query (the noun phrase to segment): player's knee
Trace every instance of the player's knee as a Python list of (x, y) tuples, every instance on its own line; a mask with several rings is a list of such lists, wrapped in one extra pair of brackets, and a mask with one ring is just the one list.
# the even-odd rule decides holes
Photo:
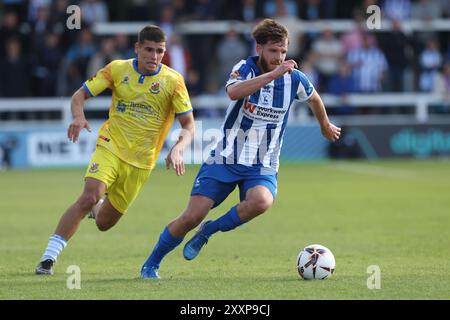
[(255, 199), (252, 199), (249, 204), (251, 209), (254, 213), (255, 214), (261, 214), (267, 211), (272, 205), (273, 201), (271, 198), (265, 197), (259, 197)]
[(186, 229), (191, 230), (198, 226), (202, 221), (203, 219), (203, 217), (196, 215), (192, 213), (187, 212), (180, 217), (182, 223), (185, 227)]

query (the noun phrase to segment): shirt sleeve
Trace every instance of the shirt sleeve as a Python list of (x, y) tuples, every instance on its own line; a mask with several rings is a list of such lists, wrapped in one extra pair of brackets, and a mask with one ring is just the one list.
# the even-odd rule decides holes
[(175, 115), (177, 116), (181, 115), (186, 114), (193, 111), (193, 110), (187, 89), (185, 85), (184, 78), (180, 75), (177, 79), (177, 85), (173, 96), (173, 100), (172, 103), (175, 111)]
[(245, 60), (241, 60), (239, 63), (234, 66), (229, 76), (229, 78), (225, 86), (225, 88), (234, 83), (245, 80), (247, 79), (248, 75), (251, 71), (251, 68), (247, 65)]
[(103, 68), (99, 70), (95, 76), (84, 82), (83, 86), (90, 96), (96, 96), (108, 88), (112, 89), (114, 83), (112, 75), (112, 62)]
[(312, 95), (314, 91), (314, 87), (307, 77), (306, 76), (306, 75), (301, 72), (298, 72), (299, 82), (298, 88), (297, 90), (296, 99), (302, 102), (308, 100)]

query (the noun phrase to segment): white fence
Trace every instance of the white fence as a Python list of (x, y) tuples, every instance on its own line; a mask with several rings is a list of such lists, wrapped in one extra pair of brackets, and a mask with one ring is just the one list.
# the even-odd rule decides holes
[[(192, 21), (184, 23), (180, 23), (175, 26), (175, 31), (181, 34), (187, 35), (192, 34), (196, 35), (217, 34), (225, 34), (228, 30), (232, 29), (245, 34), (250, 34), (254, 24), (237, 21)], [(333, 19), (327, 20), (305, 21), (294, 18), (289, 18), (288, 24), (291, 32), (319, 32), (324, 30), (331, 29), (337, 32), (345, 32), (356, 29), (357, 25), (353, 20), (337, 20)], [(147, 21), (143, 22), (116, 22), (98, 23), (94, 25), (92, 31), (98, 35), (114, 35), (122, 33), (135, 36), (145, 25), (156, 22)], [(408, 34), (417, 31), (450, 31), (450, 19), (434, 19), (430, 21), (418, 20), (409, 20), (401, 22), (401, 27), (402, 31)], [(380, 29), (374, 29), (369, 31), (381, 32), (392, 30), (392, 23), (386, 19), (382, 19)]]
[[(427, 122), (430, 118), (429, 105), (449, 105), (449, 102), (439, 95), (428, 94), (406, 93), (395, 94), (391, 93), (383, 93), (381, 94), (353, 94), (345, 96), (344, 98), (332, 95), (324, 94), (322, 97), (327, 109), (331, 109), (344, 103), (355, 108), (389, 108), (414, 108), (413, 116), (408, 116), (409, 119), (422, 123)], [(27, 113), (52, 111), (56, 111), (60, 112), (60, 116), (53, 120), (40, 120), (37, 122), (50, 122), (56, 125), (61, 125), (65, 126), (71, 121), (70, 100), (69, 96), (62, 98), (22, 98), (0, 99), (0, 113), (9, 112), (23, 112)], [(229, 101), (226, 95), (204, 95), (192, 99), (193, 109), (202, 110), (227, 109)], [(108, 97), (95, 97), (87, 101), (85, 107), (85, 111), (108, 111), (112, 99)], [(369, 119), (377, 119), (376, 123), (387, 122), (394, 117), (398, 117), (398, 115), (388, 114), (379, 114), (371, 113), (371, 116), (362, 115), (358, 115), (339, 116), (339, 118), (358, 120), (365, 122)], [(307, 123), (311, 121), (311, 115), (306, 108), (300, 108), (290, 120), (297, 123)], [(17, 119), (11, 119), (7, 120), (0, 120), (1, 127), (10, 126), (23, 125), (33, 121), (21, 121)], [(437, 116), (438, 120), (450, 122), (450, 114), (442, 114)]]

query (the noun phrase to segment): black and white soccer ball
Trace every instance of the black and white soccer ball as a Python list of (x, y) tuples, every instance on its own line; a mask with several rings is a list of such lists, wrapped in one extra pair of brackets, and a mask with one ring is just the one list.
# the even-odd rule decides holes
[(335, 269), (335, 259), (333, 253), (327, 248), (321, 245), (317, 244), (313, 244), (306, 247), (298, 254), (297, 259), (297, 265), (298, 271), (301, 277), (306, 280), (313, 279), (325, 279), (331, 276)]

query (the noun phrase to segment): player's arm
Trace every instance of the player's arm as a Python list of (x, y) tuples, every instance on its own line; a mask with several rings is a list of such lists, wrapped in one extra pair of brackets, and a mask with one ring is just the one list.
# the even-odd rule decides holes
[(226, 90), (227, 90), (228, 95), (231, 100), (239, 100), (244, 98), (252, 94), (260, 89), (272, 81), (283, 75), (287, 72), (291, 73), (297, 66), (297, 64), (293, 59), (285, 61), (275, 69), (270, 72), (264, 73), (254, 78), (242, 81), (238, 81), (228, 86)]
[(341, 129), (330, 122), (327, 115), (325, 107), (318, 93), (315, 90), (308, 101), (309, 106), (316, 118), (320, 125), (322, 135), (333, 142), (339, 139), (341, 133)]
[(83, 128), (87, 129), (90, 133), (92, 131), (85, 117), (83, 109), (85, 100), (91, 97), (84, 88), (80, 87), (72, 96), (71, 101), (71, 111), (73, 120), (69, 126), (68, 131), (68, 136), (69, 140), (75, 143), (78, 139), (80, 133)]
[(195, 126), (194, 121), (193, 112), (188, 112), (188, 113), (180, 115), (177, 117), (182, 129), (177, 142), (172, 148), (166, 158), (166, 166), (169, 170), (172, 166), (176, 172), (177, 176), (184, 175), (185, 169), (183, 158), (183, 154), (185, 149), (191, 142), (193, 138), (195, 130)]

